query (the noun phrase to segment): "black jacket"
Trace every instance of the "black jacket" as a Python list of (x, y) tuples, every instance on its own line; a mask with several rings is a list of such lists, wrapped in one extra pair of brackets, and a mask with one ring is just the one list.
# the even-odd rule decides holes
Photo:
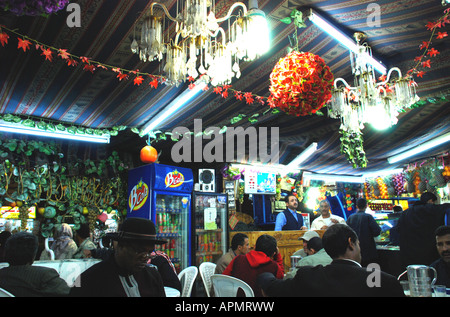
[(443, 204), (439, 205), (431, 204), (425, 204), (419, 202), (404, 211), (400, 217), (398, 224), (398, 229), (400, 237), (400, 257), (404, 266), (415, 264), (429, 265), (439, 258), (439, 255), (436, 248), (435, 230), (440, 226), (445, 224), (445, 216), (446, 210), (450, 208), (450, 204)]
[(380, 234), (381, 230), (380, 226), (376, 222), (372, 215), (367, 214), (363, 211), (359, 211), (349, 216), (347, 220), (347, 225), (351, 227), (356, 233), (360, 242), (361, 254), (363, 264), (370, 263), (378, 258), (377, 254), (376, 245), (374, 238)]
[[(120, 269), (117, 265), (114, 259), (114, 256), (110, 256), (108, 259), (94, 265), (80, 275), (71, 290), (70, 296), (80, 297), (125, 297), (127, 295), (118, 276), (125, 277), (120, 273)], [(138, 284), (138, 286), (141, 297), (165, 297), (164, 285), (161, 277), (156, 269), (149, 267), (145, 267), (144, 269), (133, 275), (134, 278)]]

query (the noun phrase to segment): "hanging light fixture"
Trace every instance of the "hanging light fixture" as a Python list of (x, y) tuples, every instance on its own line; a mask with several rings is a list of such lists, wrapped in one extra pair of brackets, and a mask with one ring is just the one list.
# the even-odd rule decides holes
[[(409, 107), (420, 99), (416, 94), (415, 87), (416, 83), (408, 77), (403, 77), (399, 68), (395, 67), (391, 68), (386, 74), (380, 77), (381, 82), (377, 82), (375, 75), (374, 68), (368, 61), (367, 57), (372, 56), (371, 49), (367, 44), (363, 42), (366, 37), (364, 33), (358, 32), (354, 36), (356, 40), (357, 49), (356, 52), (350, 50), (350, 56), (354, 81), (354, 87), (350, 86), (343, 78), (337, 78), (334, 82), (334, 88), (332, 92), (332, 97), (329, 107), (329, 116), (333, 118), (340, 118), (342, 122), (341, 128), (349, 132), (358, 132), (363, 129), (365, 123), (371, 124), (378, 129), (384, 129), (396, 124), (398, 115), (401, 110)], [(398, 74), (396, 79), (390, 79), (394, 72)]]
[[(214, 1), (208, 0), (185, 0), (179, 12), (177, 0), (177, 15), (173, 17), (165, 5), (154, 1), (150, 6), (149, 15), (144, 18), (140, 32), (140, 41), (133, 39), (131, 46), (132, 52), (138, 54), (142, 61), (165, 60), (163, 69), (166, 79), (166, 84), (173, 84), (177, 85), (185, 80), (189, 76), (195, 79), (201, 75), (210, 81), (213, 86), (231, 83), (233, 77), (240, 78), (239, 60), (252, 61), (269, 50), (269, 30), (264, 12), (258, 9), (257, 0), (249, 0), (249, 11), (243, 2), (235, 2), (229, 9), (227, 14), (221, 18), (217, 18), (214, 12), (215, 8)], [(165, 21), (164, 17), (175, 23), (175, 37), (168, 39), (164, 39), (164, 34), (170, 35), (168, 30), (164, 31)], [(156, 6), (161, 7), (164, 12), (164, 16), (157, 16), (154, 10)], [(228, 32), (218, 25), (223, 21), (228, 21)], [(237, 9), (237, 15), (232, 14)]]

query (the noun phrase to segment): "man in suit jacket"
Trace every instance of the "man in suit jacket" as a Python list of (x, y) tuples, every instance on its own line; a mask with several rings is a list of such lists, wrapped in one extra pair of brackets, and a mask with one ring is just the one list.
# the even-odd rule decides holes
[(7, 241), (5, 247), (5, 257), (10, 266), (0, 269), (0, 287), (6, 290), (17, 297), (52, 296), (65, 296), (69, 294), (70, 289), (66, 282), (60, 277), (57, 271), (51, 268), (36, 266), (32, 266), (38, 249), (38, 242), (37, 237), (30, 233), (26, 232), (19, 232), (11, 236)]
[(344, 297), (348, 296), (353, 297), (361, 297), (365, 296), (378, 297), (401, 297), (405, 295), (400, 284), (395, 277), (381, 271), (362, 268), (360, 264), (361, 258), (359, 243), (356, 233), (348, 226), (344, 224), (336, 224), (327, 229), (323, 236), (323, 243), (325, 250), (334, 261), (326, 266), (319, 265), (314, 267), (308, 266), (298, 268), (297, 272), (294, 278), (285, 280), (278, 280), (273, 275), (266, 273), (259, 275), (258, 282), (266, 296), (279, 296), (283, 297), (294, 296), (330, 297), (335, 296)]
[(286, 205), (287, 208), (282, 212), (277, 215), (275, 225), (275, 231), (288, 230), (307, 230), (306, 226), (304, 226), (303, 217), (301, 214), (297, 213), (298, 201), (297, 197), (293, 194), (289, 194), (285, 199)]

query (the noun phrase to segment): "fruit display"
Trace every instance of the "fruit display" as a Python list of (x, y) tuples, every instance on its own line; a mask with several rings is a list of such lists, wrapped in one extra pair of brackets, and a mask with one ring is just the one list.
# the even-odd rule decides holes
[(388, 190), (386, 185), (381, 177), (377, 177), (376, 180), (377, 183), (380, 191), (380, 196), (382, 199), (386, 199), (389, 198)]
[(446, 182), (450, 182), (450, 165), (446, 166), (445, 166), (442, 174)]
[[(447, 182), (444, 175), (446, 167), (442, 168), (442, 166), (438, 160), (434, 160), (434, 161), (431, 166), (431, 172), (430, 170), (432, 184), (438, 188), (440, 188), (445, 187)], [(450, 167), (448, 165), (447, 167), (450, 171)], [(449, 177), (450, 175), (450, 173), (449, 172)]]
[(395, 191), (395, 195), (399, 197), (400, 196), (404, 193), (406, 192), (404, 184), (405, 184), (406, 180), (403, 173), (400, 173), (395, 175), (394, 174), (393, 179), (392, 179)]
[(416, 172), (415, 170), (406, 170), (404, 173), (404, 177), (406, 181), (405, 186), (406, 184), (406, 188), (405, 189), (407, 193), (414, 193), (416, 185), (415, 186)]

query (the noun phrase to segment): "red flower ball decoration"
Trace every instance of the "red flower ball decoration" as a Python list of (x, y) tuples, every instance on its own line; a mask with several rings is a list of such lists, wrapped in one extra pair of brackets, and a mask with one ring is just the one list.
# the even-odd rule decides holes
[(278, 108), (288, 114), (295, 116), (302, 116), (314, 114), (326, 104), (331, 98), (331, 90), (333, 86), (334, 76), (322, 58), (314, 54), (308, 52), (304, 53), (293, 51), (285, 57), (280, 59), (273, 69), (270, 78), (271, 83), (270, 88), (271, 95), (268, 99), (271, 108)]

